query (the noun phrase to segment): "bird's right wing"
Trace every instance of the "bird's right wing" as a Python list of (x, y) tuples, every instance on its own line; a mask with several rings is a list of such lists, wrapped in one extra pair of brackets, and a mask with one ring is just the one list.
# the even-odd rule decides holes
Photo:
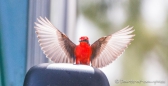
[(74, 54), (74, 50), (76, 46), (66, 35), (62, 33), (52, 25), (50, 21), (46, 18), (45, 19), (41, 17), (40, 18), (36, 20), (38, 20), (37, 24), (35, 21), (35, 26), (36, 32), (38, 39), (39, 45), (40, 43), (41, 48), (46, 56), (48, 58), (57, 63), (74, 63), (75, 59)]

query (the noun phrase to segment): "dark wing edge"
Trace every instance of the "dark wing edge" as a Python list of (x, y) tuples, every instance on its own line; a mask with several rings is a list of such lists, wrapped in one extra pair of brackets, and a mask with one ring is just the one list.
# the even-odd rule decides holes
[(119, 56), (123, 53), (133, 39), (132, 38), (136, 35), (132, 35), (132, 33), (135, 31), (131, 29), (134, 27), (130, 27), (128, 26), (123, 29), (122, 29), (115, 33), (114, 34), (103, 37), (102, 37), (96, 41), (91, 45), (92, 51), (91, 62), (93, 67), (98, 68), (100, 68), (110, 64), (111, 63)]
[(53, 24), (51, 24), (51, 23), (45, 16), (45, 19), (41, 17), (36, 19), (38, 20), (37, 21), (39, 22), (35, 22), (35, 27), (34, 27), (36, 31), (35, 31), (37, 35), (38, 41), (44, 54), (46, 55), (46, 57), (57, 63), (73, 63), (75, 62), (74, 51), (74, 50), (76, 46), (66, 35), (61, 32), (56, 28), (55, 28)]

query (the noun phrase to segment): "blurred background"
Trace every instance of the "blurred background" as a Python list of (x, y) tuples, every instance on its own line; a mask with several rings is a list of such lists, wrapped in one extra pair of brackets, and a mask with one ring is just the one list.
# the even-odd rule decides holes
[(102, 36), (108, 35), (113, 33), (127, 26), (133, 26), (135, 30), (134, 34), (136, 35), (130, 46), (126, 50), (119, 58), (109, 65), (101, 69), (106, 75), (108, 79), (111, 86), (128, 86), (132, 85), (137, 86), (168, 86), (168, 0), (70, 0), (59, 0), (17, 0), (0, 0), (0, 86), (22, 86), (26, 72), (33, 66), (45, 62), (50, 62), (45, 57), (41, 50), (37, 41), (36, 35), (34, 31), (34, 23), (39, 16), (46, 17), (60, 30), (66, 34), (74, 43), (78, 44), (78, 37), (85, 35), (90, 38), (90, 43), (92, 43)]

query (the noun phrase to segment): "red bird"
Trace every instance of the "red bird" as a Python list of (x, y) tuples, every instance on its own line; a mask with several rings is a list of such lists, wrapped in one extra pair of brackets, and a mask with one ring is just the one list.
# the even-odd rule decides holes
[(76, 64), (85, 64), (90, 65), (90, 58), (92, 54), (92, 49), (89, 43), (88, 38), (87, 36), (83, 36), (81, 37), (79, 42), (81, 43), (75, 47), (75, 49), (74, 53), (76, 57)]
[(133, 39), (131, 39), (135, 36), (130, 34), (134, 32), (134, 30), (132, 30), (132, 27), (128, 27), (128, 26), (121, 30), (113, 34), (106, 36), (100, 38), (91, 45), (89, 44), (89, 40), (87, 36), (82, 36), (79, 41), (80, 42), (79, 45), (74, 44), (66, 35), (61, 32), (51, 24), (51, 23), (46, 17), (45, 19), (40, 17), (38, 20), (38, 23), (35, 23), (36, 26), (35, 27), (38, 39), (39, 45), (40, 43), (41, 48), (46, 56), (48, 58), (57, 63), (73, 63), (80, 64), (90, 65), (90, 62), (93, 67), (98, 68), (103, 67), (111, 63), (119, 56), (121, 55)]

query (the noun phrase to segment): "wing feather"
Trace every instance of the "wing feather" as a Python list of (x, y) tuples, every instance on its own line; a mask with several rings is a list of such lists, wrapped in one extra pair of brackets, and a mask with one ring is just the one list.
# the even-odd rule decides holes
[(40, 44), (41, 48), (46, 56), (48, 58), (55, 62), (60, 63), (68, 63), (66, 62), (74, 63), (75, 59), (74, 54), (74, 49), (76, 46), (67, 36), (54, 27), (54, 26), (46, 17), (45, 19), (41, 17), (36, 19), (38, 20), (37, 21), (39, 22), (35, 22), (35, 27), (33, 27), (37, 30), (34, 32), (36, 32), (39, 44)]
[(92, 49), (92, 54), (91, 58), (92, 66), (98, 68), (103, 67), (114, 61), (117, 57), (121, 55), (128, 46), (133, 39), (131, 39), (135, 36), (134, 35), (130, 35), (135, 31), (132, 28), (134, 27), (130, 27), (128, 26), (123, 29), (111, 35), (103, 37), (99, 39), (91, 45)]

